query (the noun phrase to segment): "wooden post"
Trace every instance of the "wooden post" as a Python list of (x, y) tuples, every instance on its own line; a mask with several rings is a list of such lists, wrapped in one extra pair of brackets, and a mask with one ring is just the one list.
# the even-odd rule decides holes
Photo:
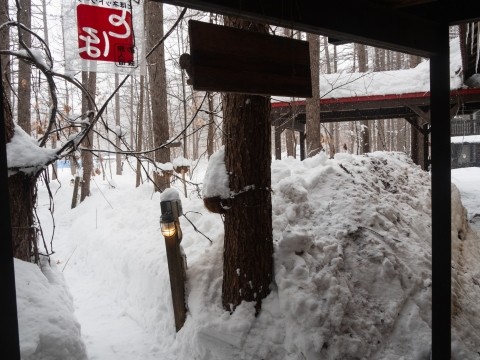
[[(173, 200), (162, 200), (160, 205), (162, 214), (161, 222), (164, 222), (167, 218), (171, 221), (175, 222), (176, 230), (174, 235), (168, 237), (164, 234), (171, 289), (175, 323), (177, 333), (184, 325), (186, 318), (185, 286), (186, 276), (186, 259), (180, 243), (182, 239), (182, 234), (178, 218), (182, 214), (180, 199)], [(172, 189), (171, 190), (176, 192), (176, 190)]]
[[(3, 304), (0, 308), (0, 316), (1, 320), (0, 331), (0, 342), (2, 349), (12, 360), (20, 359), (19, 332), (18, 325), (16, 295), (13, 252), (12, 245), (12, 235), (10, 211), (10, 202), (8, 186), (8, 174), (6, 150), (5, 117), (3, 97), (4, 92), (3, 83), (0, 79), (0, 162), (1, 166), (0, 173), (0, 183), (4, 185), (0, 188), (0, 202), (6, 211), (0, 218), (0, 232), (1, 236), (0, 247), (0, 280), (2, 284), (2, 294)], [(0, 58), (0, 68), (2, 67)]]
[(439, 42), (436, 54), (430, 57), (431, 118), (431, 157), (432, 241), (432, 351), (431, 358), (435, 360), (451, 359), (451, 316), (452, 312), (451, 299), (451, 253), (451, 187), (450, 112), (450, 74), (449, 51), (449, 27), (447, 22), (442, 19), (438, 19), (438, 26), (437, 30)]

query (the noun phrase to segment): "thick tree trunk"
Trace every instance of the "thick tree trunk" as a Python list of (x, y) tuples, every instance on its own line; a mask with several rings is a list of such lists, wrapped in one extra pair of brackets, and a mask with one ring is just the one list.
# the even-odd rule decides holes
[[(13, 256), (19, 259), (30, 262), (32, 261), (38, 261), (38, 253), (35, 228), (33, 226), (33, 210), (36, 200), (36, 194), (34, 190), (36, 183), (36, 178), (21, 172), (19, 172), (8, 177), (8, 184), (11, 226), (12, 230), (12, 240)], [(6, 143), (9, 143), (15, 134), (15, 127), (10, 109), (6, 98), (6, 94), (1, 94), (4, 98), (5, 111), (4, 111)]]
[(319, 36), (314, 34), (307, 34), (307, 39), (309, 43), (310, 53), (312, 92), (312, 97), (306, 99), (306, 139), (307, 157), (311, 157), (317, 154), (322, 150), (320, 130), (320, 109), (319, 70)]
[[(156, 49), (148, 59), (149, 67), (149, 80), (151, 92), (151, 101), (153, 121), (154, 141), (155, 148), (165, 143), (169, 138), (168, 112), (166, 86), (166, 75), (164, 45), (162, 44)], [(152, 49), (164, 35), (163, 26), (163, 4), (150, 1), (146, 3), (147, 43), (147, 48)], [(155, 191), (162, 191), (170, 187), (170, 174), (155, 172), (154, 177)], [(170, 150), (166, 148), (155, 151), (155, 162), (160, 163), (166, 163), (170, 162)]]
[(38, 262), (38, 253), (35, 228), (33, 226), (33, 210), (36, 200), (36, 196), (34, 192), (36, 182), (36, 178), (20, 172), (8, 177), (8, 185), (10, 197), (10, 207), (12, 230), (12, 236), (13, 256), (22, 260), (30, 262)]
[[(272, 209), (271, 198), (271, 136), (270, 103), (269, 97), (238, 94), (226, 94), (224, 99), (225, 163), (229, 178), (230, 189), (235, 195), (225, 216), (224, 273), (222, 295), (222, 301), (225, 309), (232, 311), (244, 300), (256, 302), (256, 312), (260, 312), (261, 300), (269, 294), (273, 268)], [(238, 19), (226, 19), (226, 24), (237, 27), (248, 28), (255, 31), (266, 32), (266, 26), (243, 22)]]
[[(11, 90), (9, 84), (11, 83), (10, 64), (10, 55), (1, 55), (1, 65), (0, 72), (2, 81), (4, 80), (4, 91), (5, 95), (4, 98), (6, 102), (10, 103)], [(0, 49), (8, 49), (10, 43), (9, 26), (4, 26), (0, 31)], [(4, 0), (0, 2), (0, 24), (3, 24), (9, 20), (8, 0)]]
[[(27, 134), (31, 134), (31, 65), (23, 61), (19, 61), (18, 70), (18, 123)], [(18, 13), (18, 20), (28, 28), (31, 28), (31, 0), (21, 0), (20, 3), (21, 8)], [(20, 31), (21, 40), (29, 49), (31, 46), (31, 34), (26, 31)]]

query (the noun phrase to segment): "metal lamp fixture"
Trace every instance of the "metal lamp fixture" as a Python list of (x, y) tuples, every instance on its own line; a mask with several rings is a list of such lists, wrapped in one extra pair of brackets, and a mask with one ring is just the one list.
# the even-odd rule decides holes
[(180, 199), (170, 199), (168, 200), (164, 200), (160, 202), (161, 209), (161, 213), (160, 222), (162, 235), (165, 237), (171, 237), (177, 235), (179, 241), (181, 241), (182, 236), (178, 217), (182, 214), (182, 207)]
[(165, 237), (170, 237), (175, 235), (176, 233), (176, 225), (175, 220), (172, 214), (168, 213), (169, 214), (162, 214), (160, 221), (162, 235)]

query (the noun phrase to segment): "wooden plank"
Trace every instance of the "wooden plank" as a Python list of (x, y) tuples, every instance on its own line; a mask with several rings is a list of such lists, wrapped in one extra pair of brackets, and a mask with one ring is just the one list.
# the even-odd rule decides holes
[(190, 68), (192, 85), (194, 90), (245, 93), (282, 96), (311, 97), (312, 93), (311, 89), (310, 60), (308, 42), (289, 38), (259, 33), (191, 20), (189, 24), (190, 46)]

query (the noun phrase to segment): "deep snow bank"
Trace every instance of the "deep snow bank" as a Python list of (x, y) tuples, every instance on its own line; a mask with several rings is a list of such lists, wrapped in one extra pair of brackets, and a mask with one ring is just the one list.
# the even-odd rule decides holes
[(15, 274), (21, 355), (23, 360), (82, 360), (87, 359), (85, 346), (81, 338), (80, 326), (74, 315), (72, 298), (62, 275), (53, 263), (51, 267), (48, 263), (42, 264), (42, 270), (34, 264), (15, 259)]

